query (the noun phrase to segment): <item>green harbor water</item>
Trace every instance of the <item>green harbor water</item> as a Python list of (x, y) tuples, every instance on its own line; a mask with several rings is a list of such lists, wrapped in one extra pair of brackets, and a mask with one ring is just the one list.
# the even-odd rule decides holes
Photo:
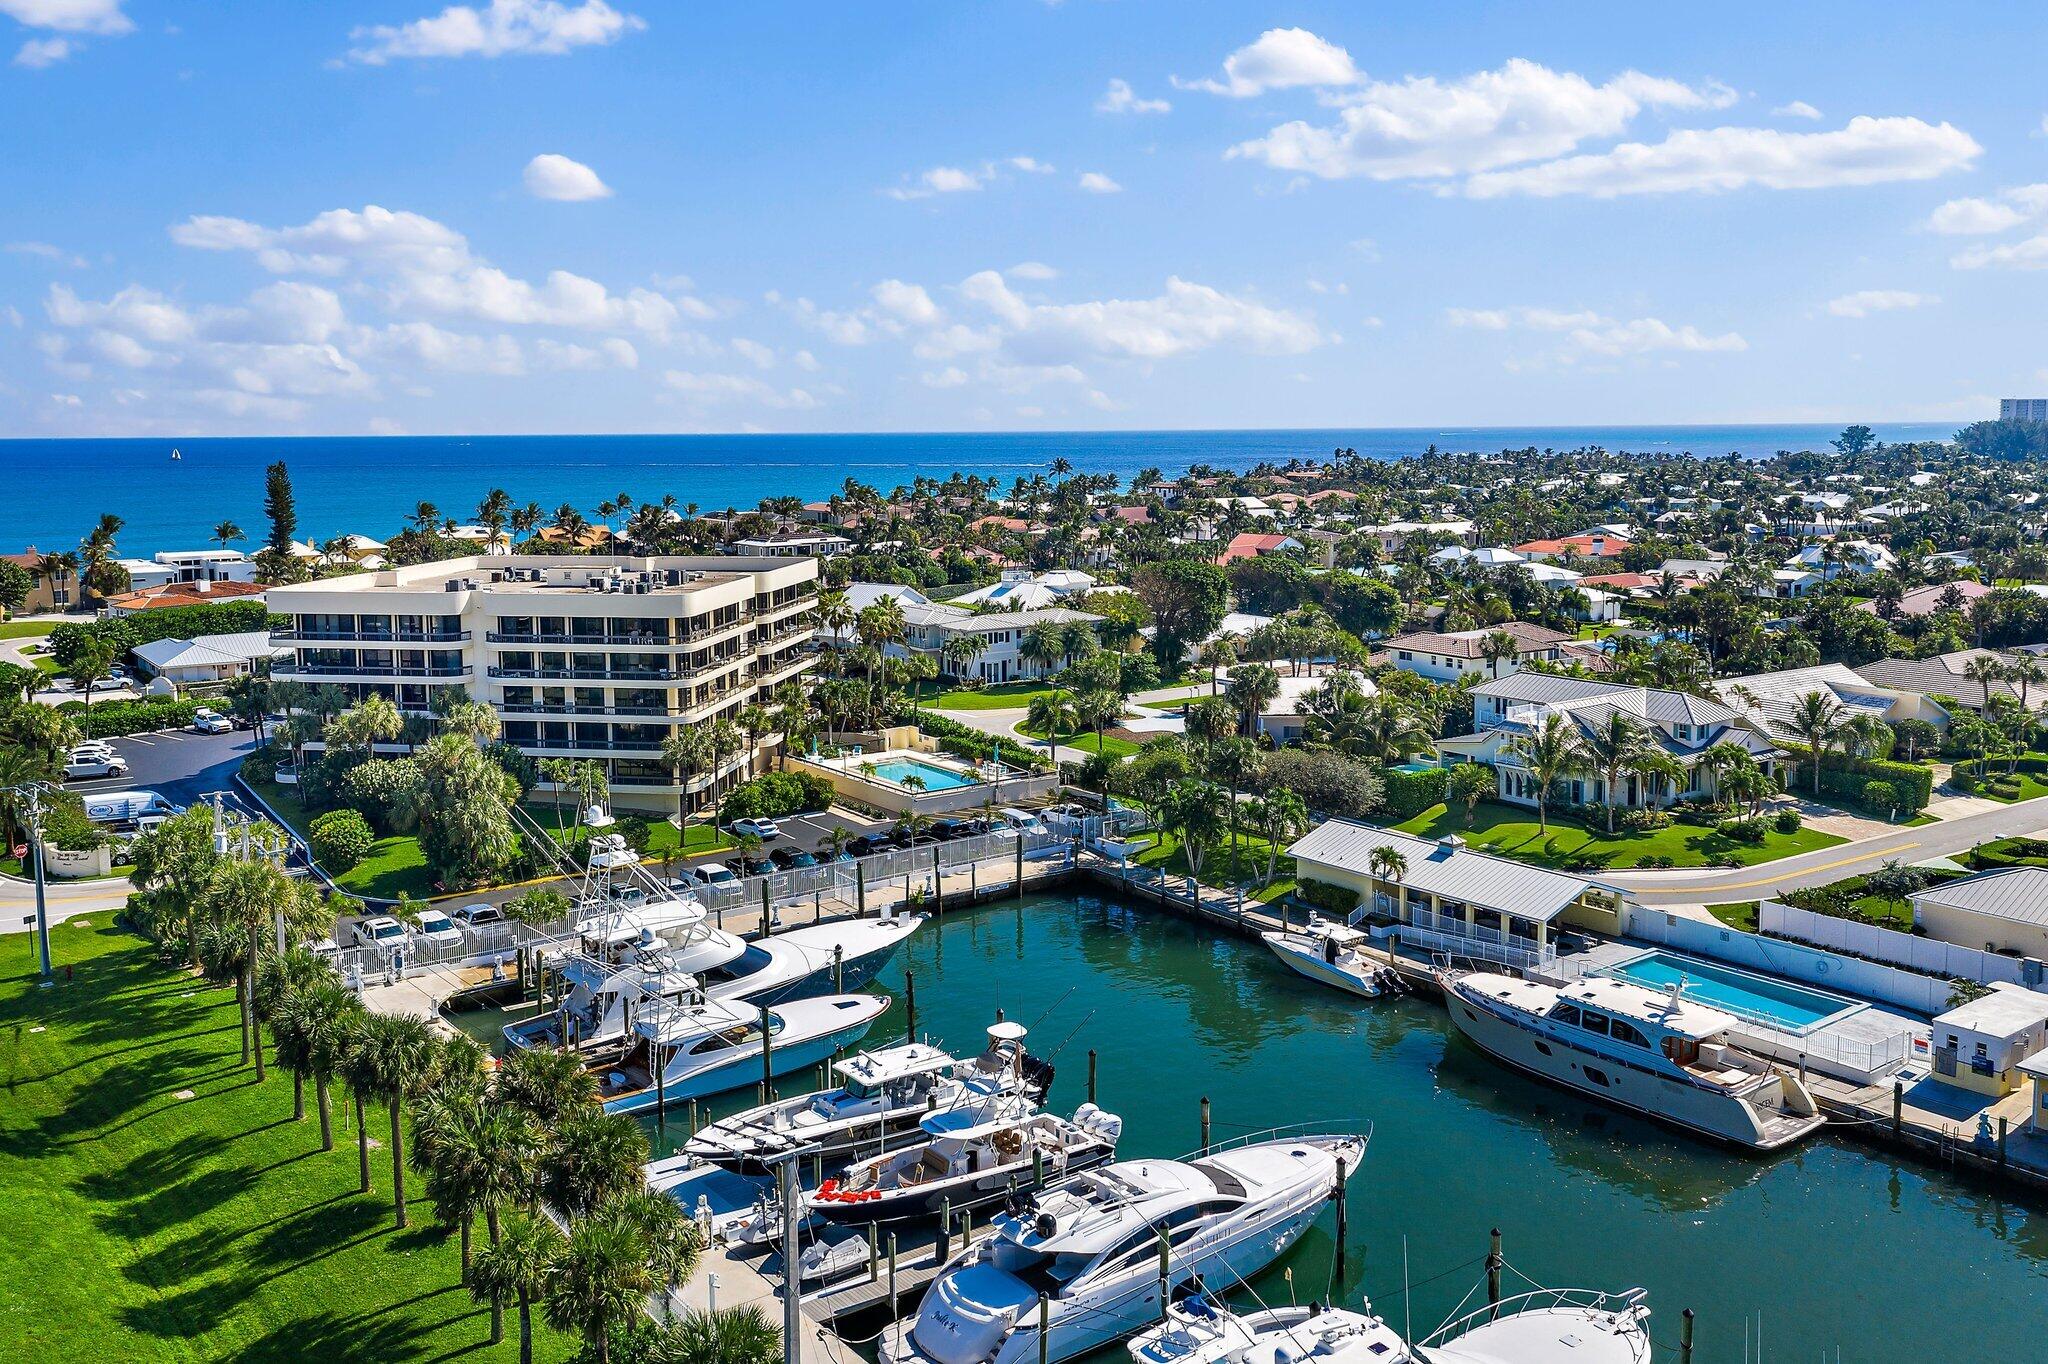
[[(1087, 1051), (1099, 1053), (1099, 1103), (1124, 1118), (1122, 1155), (1180, 1155), (1199, 1144), (1199, 1098), (1212, 1099), (1215, 1139), (1303, 1120), (1371, 1125), (1371, 1148), (1349, 1187), (1349, 1235), (1336, 1300), (1353, 1306), (1366, 1293), (1385, 1317), (1425, 1335), (1479, 1285), (1490, 1227), (1501, 1229), (1508, 1264), (1548, 1287), (1647, 1288), (1658, 1361), (1675, 1360), (1681, 1308), (1698, 1313), (1695, 1361), (1883, 1361), (2048, 1360), (2048, 1211), (1828, 1133), (1789, 1154), (1760, 1160), (1722, 1151), (1536, 1083), (1496, 1065), (1452, 1034), (1437, 1001), (1356, 1001), (1293, 975), (1256, 942), (1221, 936), (1153, 909), (1069, 894), (951, 914), (914, 937), (874, 985), (896, 1000), (869, 1040), (901, 1037), (905, 971), (915, 973), (918, 1030), (962, 1052), (974, 1049), (996, 1010), (1033, 1027), (1033, 1050), (1058, 1049), (1051, 1107), (1067, 1113), (1086, 1099)], [(1332, 1291), (1334, 1212), (1254, 1287), (1268, 1302), (1294, 1294), (1305, 1301)]]

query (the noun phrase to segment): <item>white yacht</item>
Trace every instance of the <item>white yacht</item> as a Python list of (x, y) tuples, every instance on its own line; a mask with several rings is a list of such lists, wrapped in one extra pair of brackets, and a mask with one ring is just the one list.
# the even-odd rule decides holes
[(1760, 1150), (1780, 1149), (1809, 1135), (1825, 1121), (1800, 1079), (1737, 1047), (1728, 1037), (1738, 1018), (1682, 998), (1682, 981), (1666, 993), (1598, 976), (1561, 986), (1492, 973), (1445, 971), (1440, 977), (1452, 1024), (1482, 1050), (1511, 1066), (1581, 1093), (1724, 1142)]
[(687, 1145), (691, 1156), (745, 1174), (769, 1173), (768, 1161), (798, 1148), (834, 1169), (865, 1151), (880, 1154), (916, 1132), (926, 1116), (977, 1095), (1012, 1095), (1040, 1103), (1052, 1079), (1052, 1066), (1025, 1052), (1023, 1026), (1005, 1021), (988, 1029), (988, 1046), (979, 1056), (959, 1060), (934, 1045), (916, 1042), (859, 1053), (835, 1064), (839, 1087), (751, 1108), (702, 1129)]
[[(879, 1347), (882, 1364), (1056, 1364), (1099, 1349), (1162, 1318), (1160, 1231), (1168, 1234), (1168, 1291), (1195, 1278), (1228, 1283), (1251, 1277), (1287, 1251), (1333, 1198), (1340, 1168), (1354, 1171), (1366, 1145), (1363, 1135), (1323, 1135), (1252, 1141), (1187, 1160), (1123, 1161), (1073, 1177), (992, 1221), (992, 1234), (958, 1254), (936, 1277), (915, 1313), (884, 1331)], [(1046, 1294), (1046, 1340), (1040, 1341), (1039, 1294)]]
[(612, 1060), (597, 1063), (600, 1097), (607, 1112), (652, 1112), (663, 1106), (742, 1088), (764, 1078), (807, 1068), (858, 1042), (890, 1004), (888, 997), (861, 994), (824, 996), (764, 1007), (717, 1001), (647, 1004), (635, 1011), (629, 1043)]
[(1198, 1296), (1172, 1306), (1166, 1321), (1134, 1337), (1127, 1347), (1132, 1364), (1649, 1364), (1653, 1353), (1646, 1323), (1650, 1313), (1640, 1289), (1616, 1296), (1583, 1290), (1540, 1290), (1509, 1298), (1457, 1318), (1412, 1347), (1366, 1303), (1357, 1311), (1300, 1306), (1237, 1314)]
[(827, 1179), (807, 1197), (808, 1210), (829, 1221), (860, 1224), (927, 1218), (993, 1204), (1040, 1176), (1049, 1182), (1112, 1160), (1122, 1130), (1121, 1118), (1084, 1103), (1071, 1120), (1038, 1111), (1030, 1099), (1014, 1093), (984, 1094), (923, 1118), (915, 1138), (893, 1153), (878, 1155), (850, 1166), (841, 1179)]
[(1261, 932), (1261, 939), (1287, 966), (1306, 977), (1362, 997), (1375, 998), (1387, 992), (1387, 967), (1371, 959), (1364, 950), (1368, 935), (1357, 929), (1312, 915), (1301, 930)]

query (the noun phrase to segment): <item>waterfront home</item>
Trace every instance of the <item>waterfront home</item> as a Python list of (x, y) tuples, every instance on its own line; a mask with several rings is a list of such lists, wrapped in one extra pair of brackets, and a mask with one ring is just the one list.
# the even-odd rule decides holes
[(256, 631), (213, 634), (187, 639), (163, 639), (140, 645), (130, 651), (144, 678), (161, 678), (178, 687), (222, 682), (247, 674), (280, 658), (290, 659), (291, 649), (273, 644), (268, 628)]
[[(1465, 677), (1492, 677), (1513, 674), (1527, 661), (1562, 662), (1587, 651), (1576, 649), (1571, 634), (1532, 624), (1513, 620), (1494, 627), (1445, 633), (1417, 632), (1391, 637), (1372, 657), (1372, 663), (1388, 665), (1436, 681), (1454, 683)], [(1487, 642), (1498, 634), (1514, 640), (1514, 655), (1488, 658)]]
[(1684, 798), (1712, 796), (1717, 780), (1698, 765), (1701, 755), (1718, 743), (1733, 743), (1751, 754), (1770, 772), (1781, 754), (1764, 728), (1727, 705), (1686, 693), (1590, 679), (1523, 673), (1482, 684), (1472, 691), (1476, 732), (1438, 741), (1438, 753), (1448, 762), (1486, 762), (1495, 767), (1499, 800), (1533, 809), (1538, 788), (1516, 751), (1516, 739), (1541, 729), (1547, 714), (1559, 714), (1587, 737), (1605, 729), (1616, 712), (1633, 719), (1687, 773), (1681, 783), (1626, 773), (1612, 792), (1599, 772), (1580, 772), (1558, 781), (1556, 798), (1574, 804), (1614, 804), (1630, 808), (1666, 807)]
[(1791, 726), (1793, 718), (1806, 695), (1819, 693), (1832, 699), (1843, 710), (1843, 719), (1866, 714), (1890, 723), (1918, 719), (1946, 730), (1950, 718), (1947, 710), (1922, 692), (1879, 685), (1860, 672), (1840, 663), (1823, 665), (1722, 679), (1714, 684), (1718, 695), (1780, 741), (1799, 741)]
[(2019, 1067), (2048, 1048), (2048, 995), (2012, 982), (1995, 982), (1988, 993), (1950, 1009), (1932, 1019), (1933, 1074), (1940, 1082), (2003, 1099), (2027, 1080)]
[(255, 563), (239, 551), (224, 549), (157, 552), (149, 559), (121, 559), (120, 565), (128, 571), (131, 590), (202, 581), (250, 583), (255, 581)]
[(1620, 893), (1576, 876), (1472, 850), (1458, 836), (1430, 839), (1339, 817), (1317, 826), (1286, 851), (1296, 862), (1299, 882), (1323, 882), (1358, 894), (1358, 911), (1351, 916), (1390, 925), (1403, 943), (1427, 950), (1453, 951), (1515, 966), (1539, 965), (1556, 959), (1556, 930), (1561, 924), (1611, 933), (1620, 931)]
[(1983, 950), (2037, 959), (2048, 958), (2048, 867), (2020, 866), (1997, 869), (1923, 889), (1911, 897), (1915, 926), (1933, 938)]
[(1068, 599), (1084, 595), (1096, 587), (1097, 579), (1091, 574), (1077, 570), (1057, 570), (1042, 573), (1013, 569), (1004, 571), (998, 581), (952, 598), (953, 604), (965, 607), (983, 607), (1005, 611), (1042, 609), (1055, 606)]
[(132, 615), (144, 611), (240, 600), (263, 601), (267, 589), (259, 584), (227, 581), (202, 580), (186, 583), (173, 583), (115, 594), (101, 603), (102, 614), (111, 617)]
[[(1946, 697), (1972, 712), (1982, 710), (1986, 696), (1984, 684), (1966, 675), (1972, 660), (1988, 657), (2002, 664), (2015, 663), (2017, 653), (1971, 648), (1925, 658), (1888, 658), (1859, 665), (1857, 672), (1874, 684), (1894, 691), (1915, 693), (1925, 697)], [(2019, 689), (2000, 676), (1989, 682), (1989, 697), (2020, 701)], [(2030, 688), (2026, 700), (2030, 708), (2039, 709), (2048, 704), (2048, 688)]]

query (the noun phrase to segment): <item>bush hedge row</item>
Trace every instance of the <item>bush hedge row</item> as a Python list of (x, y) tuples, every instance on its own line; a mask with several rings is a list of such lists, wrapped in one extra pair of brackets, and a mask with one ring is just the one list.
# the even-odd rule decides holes
[(1045, 758), (1011, 739), (994, 736), (943, 716), (924, 711), (916, 714), (915, 723), (921, 732), (939, 739), (941, 749), (950, 755), (974, 762), (985, 761), (993, 748), (1002, 762), (1026, 771), (1043, 771), (1047, 766)]
[(746, 818), (776, 818), (825, 809), (833, 801), (834, 787), (829, 779), (806, 772), (769, 772), (739, 785), (727, 794), (724, 801), (724, 813), (728, 821)]
[(1401, 771), (1389, 768), (1381, 773), (1384, 789), (1382, 805), (1390, 822), (1404, 821), (1445, 800), (1448, 791), (1449, 773), (1443, 768), (1434, 768), (1422, 771)]
[(161, 639), (188, 639), (203, 635), (254, 631), (269, 628), (273, 620), (263, 601), (246, 599), (143, 611), (126, 616), (59, 624), (51, 630), (47, 646), (60, 668), (69, 668), (87, 641), (97, 640), (108, 644), (117, 659), (132, 648)]
[(189, 725), (202, 705), (199, 701), (174, 698), (153, 698), (141, 700), (100, 702), (88, 708), (81, 702), (66, 702), (58, 708), (76, 723), (87, 738), (105, 738)]
[[(1923, 810), (1932, 798), (1933, 770), (1921, 764), (1874, 758), (1850, 759), (1835, 756), (1823, 761), (1821, 777), (1822, 792), (1861, 801), (1866, 783), (1873, 780), (1885, 782), (1894, 788), (1901, 810), (1915, 814)], [(1790, 742), (1780, 746), (1797, 762), (1798, 770), (1787, 775), (1787, 790), (1795, 794), (1811, 789), (1809, 749)]]

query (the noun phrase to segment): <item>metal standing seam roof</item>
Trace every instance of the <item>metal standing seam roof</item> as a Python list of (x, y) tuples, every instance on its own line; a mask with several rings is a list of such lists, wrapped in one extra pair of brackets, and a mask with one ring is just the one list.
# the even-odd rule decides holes
[(1346, 819), (1332, 819), (1315, 828), (1287, 850), (1291, 857), (1323, 862), (1360, 876), (1369, 876), (1372, 852), (1389, 846), (1405, 856), (1407, 867), (1400, 883), (1407, 888), (1514, 915), (1530, 921), (1549, 922), (1593, 887), (1593, 883), (1573, 876), (1393, 830)]
[(1915, 900), (1942, 907), (1953, 908), (2015, 923), (2048, 926), (2048, 868), (2015, 867), (1996, 870), (1928, 889), (1915, 896)]

